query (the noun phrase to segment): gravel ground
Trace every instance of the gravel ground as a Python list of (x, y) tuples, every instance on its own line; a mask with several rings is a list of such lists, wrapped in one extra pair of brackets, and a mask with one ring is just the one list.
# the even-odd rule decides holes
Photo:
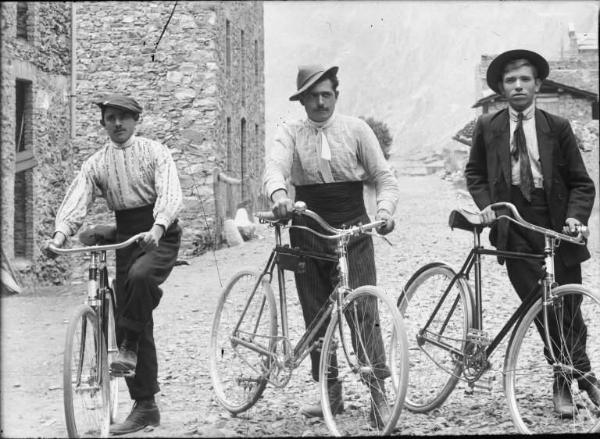
[[(159, 353), (159, 379), (161, 390), (157, 398), (162, 418), (161, 426), (131, 435), (135, 437), (268, 436), (302, 436), (327, 435), (327, 430), (322, 420), (306, 420), (298, 413), (299, 406), (318, 397), (318, 388), (311, 383), (308, 360), (302, 363), (285, 389), (267, 388), (261, 400), (245, 413), (233, 418), (215, 402), (211, 386), (206, 355), (212, 318), (221, 287), (233, 273), (243, 267), (258, 268), (267, 258), (273, 239), (268, 230), (260, 228), (259, 238), (239, 246), (205, 254), (177, 267), (164, 286), (165, 294), (155, 314), (155, 335)], [(83, 299), (83, 285), (77, 284), (64, 287), (42, 288), (16, 296), (2, 298), (1, 435), (7, 437), (64, 437), (66, 433), (62, 405), (62, 357), (65, 333), (69, 315)], [(441, 259), (458, 268), (470, 248), (472, 237), (468, 232), (449, 230), (447, 221), (451, 208), (471, 206), (469, 199), (459, 197), (460, 187), (432, 175), (419, 177), (401, 176), (402, 202), (397, 214), (397, 229), (388, 236), (393, 246), (376, 239), (376, 255), (379, 285), (395, 298), (414, 270), (428, 262)], [(504, 342), (492, 359), (493, 369), (485, 376), (491, 379), (492, 391), (467, 396), (461, 383), (442, 407), (428, 414), (418, 415), (403, 411), (399, 422), (402, 434), (416, 435), (491, 434), (514, 433), (502, 389), (501, 371), (505, 347)], [(490, 333), (494, 333), (519, 303), (508, 282), (504, 270), (492, 257), (483, 263), (485, 322)], [(592, 259), (584, 264), (584, 284), (598, 290), (600, 275), (597, 206), (591, 224), (595, 239), (591, 240)], [(289, 294), (290, 324), (297, 335), (302, 329), (299, 304), (293, 291)], [(123, 419), (131, 408), (124, 382), (120, 394), (120, 414)], [(481, 241), (487, 245), (487, 231)]]

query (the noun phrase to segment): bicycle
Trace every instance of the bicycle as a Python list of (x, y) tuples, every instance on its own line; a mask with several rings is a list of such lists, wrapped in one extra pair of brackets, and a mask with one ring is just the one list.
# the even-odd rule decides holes
[[(58, 248), (51, 244), (47, 248), (52, 252), (59, 255), (85, 252), (90, 254), (86, 301), (72, 314), (67, 330), (63, 363), (63, 391), (66, 426), (69, 437), (108, 437), (110, 424), (115, 421), (118, 413), (118, 378), (124, 375), (110, 372), (109, 365), (118, 353), (115, 325), (115, 294), (114, 283), (110, 281), (106, 259), (106, 252), (127, 247), (142, 238), (143, 234), (138, 234), (121, 243), (88, 246), (73, 248)], [(102, 236), (96, 236), (98, 240), (103, 241)]]
[[(347, 246), (352, 236), (366, 233), (381, 225), (382, 221), (340, 229), (330, 226), (317, 214), (307, 209), (304, 203), (296, 202), (293, 215), (302, 215), (315, 221), (328, 235), (301, 225), (286, 225), (287, 221), (276, 220), (270, 212), (257, 213), (258, 219), (274, 228), (275, 246), (262, 272), (243, 270), (234, 275), (221, 293), (212, 326), (209, 353), (212, 382), (218, 402), (233, 415), (251, 408), (261, 396), (268, 382), (277, 388), (285, 388), (293, 372), (313, 349), (321, 349), (320, 372), (321, 402), (327, 427), (333, 435), (389, 434), (393, 429), (402, 409), (408, 375), (407, 342), (401, 317), (393, 300), (376, 286), (362, 286), (352, 291), (348, 285)], [(338, 262), (339, 282), (326, 303), (293, 348), (289, 335), (287, 301), (284, 271), (302, 271), (307, 258)], [(390, 370), (392, 386), (386, 397), (391, 414), (387, 422), (376, 414), (371, 418), (371, 397), (366, 384), (374, 386), (383, 365), (372, 362), (365, 349), (373, 341), (366, 338), (376, 336), (379, 328), (385, 347), (386, 363)], [(282, 245), (282, 232), (284, 228), (297, 228), (309, 231), (322, 238), (336, 240), (336, 254), (317, 253)], [(327, 389), (327, 381), (337, 374), (351, 399), (345, 410), (334, 416)], [(357, 331), (353, 338), (350, 332), (351, 324), (360, 329), (361, 303), (363, 312), (368, 305), (379, 311), (379, 325)], [(278, 335), (277, 307), (271, 284), (276, 271), (282, 333)], [(316, 334), (329, 317), (330, 321), (321, 343)], [(338, 348), (344, 353), (336, 356)]]
[[(581, 301), (581, 312), (588, 329), (587, 352), (593, 365), (600, 366), (600, 351), (598, 343), (600, 335), (600, 295), (577, 284), (567, 284), (556, 287), (554, 280), (554, 251), (561, 241), (583, 245), (588, 234), (587, 227), (581, 227), (576, 238), (525, 222), (512, 203), (495, 203), (491, 206), (495, 210), (507, 208), (513, 215), (501, 214), (495, 220), (506, 220), (545, 236), (544, 254), (524, 253), (486, 249), (480, 243), (480, 234), (486, 225), (481, 222), (479, 214), (460, 209), (451, 211), (449, 227), (473, 232), (473, 246), (459, 272), (442, 262), (429, 263), (416, 271), (406, 284), (397, 302), (409, 334), (410, 375), (405, 406), (413, 412), (427, 412), (441, 405), (451, 393), (459, 380), (467, 381), (471, 394), (474, 387), (491, 388), (476, 382), (492, 367), (488, 359), (514, 325), (507, 347), (504, 365), (504, 390), (512, 420), (520, 433), (567, 433), (600, 430), (600, 411), (585, 395), (581, 389), (575, 390), (576, 379), (585, 375), (572, 361), (571, 352), (574, 347), (585, 347), (586, 340), (576, 340), (568, 330), (577, 307), (571, 305)], [(536, 287), (520, 305), (492, 340), (483, 327), (481, 255), (492, 255), (507, 258), (545, 260), (545, 272)], [(569, 383), (576, 411), (568, 421), (553, 415), (551, 384), (554, 374), (561, 374)], [(474, 293), (468, 281), (472, 268), (474, 272)], [(555, 323), (556, 333), (550, 334), (551, 321)], [(567, 336), (572, 346), (566, 346)]]

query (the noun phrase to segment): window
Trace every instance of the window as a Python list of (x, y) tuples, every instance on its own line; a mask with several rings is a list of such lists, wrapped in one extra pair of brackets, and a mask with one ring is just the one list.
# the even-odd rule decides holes
[(592, 105), (592, 119), (594, 120), (598, 120), (599, 118), (599, 105), (598, 101), (594, 101), (591, 105)]
[(28, 81), (17, 79), (15, 85), (15, 106), (16, 110), (15, 117), (16, 124), (15, 135), (16, 163), (16, 173), (32, 167), (36, 164), (33, 154), (32, 139), (32, 110), (33, 106), (32, 89), (32, 83)]
[(26, 170), (16, 173), (14, 183), (14, 253), (15, 257), (33, 259), (33, 172), (31, 168)]
[(28, 15), (28, 6), (27, 2), (22, 2), (17, 2), (17, 13), (16, 34), (17, 38), (28, 40), (28, 31), (27, 27)]
[(232, 164), (233, 158), (231, 138), (231, 118), (227, 117), (226, 121), (226, 172), (230, 177), (233, 168)]
[(231, 72), (231, 25), (229, 20), (226, 20), (226, 75), (229, 79)]
[(241, 100), (242, 106), (245, 106), (246, 86), (246, 74), (245, 51), (244, 30), (240, 30), (240, 44), (241, 50), (240, 48), (241, 68), (241, 84), (242, 82), (241, 91)]

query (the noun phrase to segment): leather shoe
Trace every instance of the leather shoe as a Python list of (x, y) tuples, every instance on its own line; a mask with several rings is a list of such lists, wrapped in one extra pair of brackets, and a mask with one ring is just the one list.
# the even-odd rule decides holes
[(370, 424), (373, 428), (380, 430), (384, 429), (391, 417), (391, 411), (386, 397), (385, 384), (383, 380), (376, 380), (371, 384), (369, 385), (371, 394), (371, 401)]
[(556, 375), (553, 384), (553, 398), (554, 410), (561, 418), (572, 418), (575, 410), (570, 389), (571, 385), (571, 381), (567, 378), (561, 375)]
[[(331, 411), (333, 415), (343, 412), (344, 408), (341, 381), (336, 381), (328, 385), (328, 394), (330, 403)], [(300, 411), (300, 413), (309, 418), (320, 417), (324, 417), (321, 401), (317, 401), (316, 403), (303, 406)]]
[(597, 379), (593, 373), (589, 373), (583, 377), (578, 379), (578, 383), (580, 390), (586, 391), (590, 399), (596, 406), (600, 407), (600, 384)]
[(137, 344), (127, 340), (125, 340), (121, 345), (117, 356), (114, 361), (110, 365), (111, 374), (118, 376), (122, 375), (127, 376), (134, 376), (137, 362)]
[(111, 425), (110, 432), (113, 435), (117, 435), (126, 434), (138, 431), (148, 426), (158, 426), (160, 423), (160, 415), (159, 410), (153, 398), (152, 400), (136, 401), (133, 406), (132, 410), (123, 423)]

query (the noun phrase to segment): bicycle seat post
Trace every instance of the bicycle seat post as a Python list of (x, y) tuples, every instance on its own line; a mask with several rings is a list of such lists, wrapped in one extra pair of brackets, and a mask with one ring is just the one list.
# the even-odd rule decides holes
[(473, 245), (475, 253), (474, 268), (474, 276), (475, 292), (476, 308), (477, 312), (473, 315), (475, 320), (473, 323), (474, 328), (478, 329), (482, 329), (483, 314), (482, 307), (482, 298), (481, 263), (481, 255), (478, 251), (482, 248), (480, 240), (480, 230), (477, 228), (473, 228)]

